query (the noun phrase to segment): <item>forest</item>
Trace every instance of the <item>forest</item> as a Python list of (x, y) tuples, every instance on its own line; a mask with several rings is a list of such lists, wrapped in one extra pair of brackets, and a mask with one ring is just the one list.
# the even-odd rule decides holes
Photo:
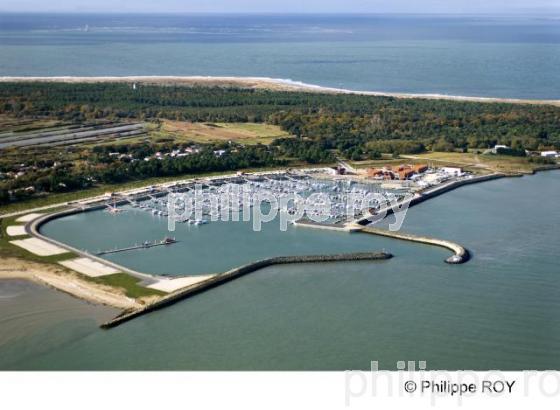
[[(151, 121), (162, 119), (197, 122), (263, 122), (279, 126), (294, 137), (277, 139), (269, 146), (226, 146), (224, 156), (217, 156), (212, 153), (217, 147), (209, 143), (200, 153), (188, 157), (146, 162), (110, 159), (103, 151), (73, 154), (74, 161), (64, 161), (47, 168), (36, 165), (42, 156), (31, 153), (37, 170), (17, 180), (0, 181), (0, 203), (33, 195), (37, 192), (52, 192), (81, 189), (100, 182), (112, 183), (157, 176), (170, 176), (191, 173), (232, 170), (253, 167), (286, 165), (290, 160), (311, 163), (331, 163), (338, 156), (353, 160), (375, 159), (386, 153), (395, 155), (420, 153), (424, 151), (453, 151), (484, 150), (497, 144), (510, 146), (509, 155), (521, 155), (527, 150), (560, 149), (560, 107), (544, 105), (470, 102), (428, 99), (410, 99), (347, 94), (283, 91), (229, 87), (152, 85), (116, 83), (0, 83), (0, 116), (19, 119), (54, 119), (79, 123), (99, 119), (119, 120), (128, 119)], [(125, 149), (152, 152), (162, 147), (144, 143)], [(0, 160), (0, 172), (10, 171), (11, 164)], [(26, 186), (35, 187), (33, 194), (19, 189)]]
[[(522, 148), (533, 150), (548, 148), (560, 148), (560, 107), (544, 105), (468, 102), (428, 99), (411, 99), (344, 94), (281, 91), (228, 87), (141, 85), (135, 88), (131, 84), (113, 83), (79, 84), (57, 83), (0, 83), (0, 113), (20, 117), (51, 117), (76, 121), (99, 118), (129, 118), (149, 120), (161, 118), (199, 122), (265, 122), (278, 125), (295, 136), (311, 141), (322, 141), (320, 146), (343, 151), (358, 147), (363, 152), (390, 147), (393, 151), (416, 151), (423, 148), (417, 144), (411, 145), (398, 143), (398, 141), (414, 141), (423, 145), (425, 149), (442, 150), (488, 148), (498, 143), (510, 146), (515, 149)], [(389, 145), (370, 143), (379, 141), (393, 141)], [(304, 144), (302, 150), (309, 148)]]

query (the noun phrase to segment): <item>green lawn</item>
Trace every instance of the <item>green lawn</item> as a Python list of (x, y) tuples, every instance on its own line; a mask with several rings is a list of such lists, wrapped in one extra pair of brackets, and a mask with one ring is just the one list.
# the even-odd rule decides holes
[[(42, 257), (34, 254), (9, 242), (15, 240), (29, 238), (29, 235), (17, 236), (11, 237), (7, 235), (6, 228), (11, 225), (20, 225), (22, 224), (14, 221), (19, 217), (12, 217), (10, 218), (4, 218), (0, 220), (0, 259), (5, 258), (16, 258), (33, 262), (51, 264), (62, 270), (71, 271), (58, 263), (62, 261), (78, 257), (75, 253), (69, 252), (62, 254)], [(127, 274), (120, 273), (99, 278), (91, 278), (78, 273), (78, 275), (84, 279), (103, 284), (124, 289), (128, 297), (137, 298), (147, 296), (159, 296), (164, 295), (166, 293), (139, 286), (137, 283), (139, 280)]]
[[(56, 264), (61, 261), (77, 257), (73, 252), (68, 252), (63, 254), (47, 256), (44, 257), (36, 255), (24, 249), (10, 243), (10, 241), (23, 239), (31, 237), (29, 235), (15, 236), (8, 236), (6, 230), (7, 227), (11, 225), (23, 225), (22, 223), (16, 222), (17, 216), (15, 217), (0, 219), (0, 258), (5, 258), (12, 257), (35, 262)], [(58, 266), (62, 268), (59, 264)]]
[(156, 290), (143, 287), (137, 284), (140, 280), (124, 273), (116, 273), (116, 274), (95, 278), (87, 278), (90, 280), (97, 283), (124, 289), (126, 293), (126, 296), (133, 298), (137, 298), (149, 296), (164, 296), (166, 293)]

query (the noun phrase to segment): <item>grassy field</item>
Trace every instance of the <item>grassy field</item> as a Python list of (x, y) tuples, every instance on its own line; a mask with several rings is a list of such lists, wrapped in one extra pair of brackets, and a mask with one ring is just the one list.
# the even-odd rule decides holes
[(11, 218), (4, 218), (0, 219), (0, 259), (9, 257), (13, 257), (34, 262), (47, 263), (58, 263), (58, 262), (76, 257), (76, 255), (70, 252), (62, 254), (43, 257), (36, 255), (10, 243), (10, 241), (23, 239), (31, 237), (28, 235), (8, 237), (6, 230), (9, 225), (23, 225), (23, 223), (14, 221), (19, 217), (13, 217)]
[(481, 174), (487, 173), (498, 172), (509, 174), (526, 173), (531, 173), (536, 169), (541, 168), (543, 164), (538, 164), (529, 162), (527, 157), (518, 157), (487, 154), (430, 152), (425, 154), (415, 155), (414, 158), (418, 159), (431, 163), (435, 166), (440, 166), (453, 165), (462, 167), (469, 171)]
[(34, 254), (9, 242), (15, 240), (29, 238), (29, 235), (16, 236), (12, 237), (8, 236), (6, 232), (6, 228), (11, 225), (23, 225), (15, 221), (18, 217), (11, 218), (4, 218), (0, 220), (0, 260), (7, 258), (14, 258), (44, 264), (55, 265), (58, 269), (74, 273), (82, 279), (101, 284), (123, 289), (125, 293), (128, 297), (135, 298), (150, 296), (160, 296), (166, 294), (160, 291), (143, 287), (138, 285), (139, 279), (133, 277), (124, 273), (119, 273), (99, 278), (91, 278), (85, 275), (73, 272), (59, 263), (60, 262), (78, 257), (75, 253), (69, 252), (60, 255), (40, 256)]
[(528, 157), (518, 157), (486, 154), (466, 153), (432, 152), (413, 155), (402, 155), (399, 159), (385, 158), (378, 160), (364, 161), (352, 163), (358, 168), (365, 167), (382, 167), (387, 165), (414, 164), (422, 163), (427, 164), (432, 167), (442, 167), (447, 166), (460, 167), (467, 171), (483, 175), (498, 172), (508, 174), (531, 173), (536, 169), (542, 169), (544, 165), (529, 162)]
[(124, 289), (126, 296), (133, 298), (139, 298), (149, 296), (164, 296), (166, 293), (153, 289), (146, 288), (138, 285), (140, 280), (124, 273), (117, 273), (115, 274), (97, 278), (87, 278), (90, 280), (97, 283), (110, 286)]
[(194, 142), (201, 143), (234, 141), (235, 142), (248, 145), (263, 144), (269, 144), (276, 138), (288, 137), (290, 135), (277, 126), (260, 123), (194, 123), (179, 121), (174, 121), (164, 120), (159, 133), (160, 138), (172, 138), (177, 142)]

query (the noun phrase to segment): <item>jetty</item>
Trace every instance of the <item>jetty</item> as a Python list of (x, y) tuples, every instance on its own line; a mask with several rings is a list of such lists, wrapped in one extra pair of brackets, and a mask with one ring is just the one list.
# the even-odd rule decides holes
[(357, 232), (362, 230), (364, 226), (353, 224), (348, 224), (334, 223), (336, 224), (315, 222), (310, 220), (305, 220), (301, 220), (295, 221), (294, 220), (293, 225), (297, 227), (302, 227), (309, 228), (326, 230), (342, 232)]
[(441, 247), (451, 250), (455, 254), (445, 260), (446, 263), (453, 264), (461, 264), (467, 262), (470, 257), (468, 250), (462, 246), (451, 241), (415, 235), (407, 233), (395, 232), (380, 228), (364, 227), (360, 232), (388, 237), (403, 240), (420, 243)]
[(148, 305), (139, 309), (124, 312), (110, 321), (101, 325), (101, 328), (108, 329), (113, 328), (133, 319), (146, 314), (169, 306), (192, 296), (248, 274), (270, 266), (286, 264), (315, 263), (340, 262), (347, 261), (364, 261), (387, 260), (393, 257), (392, 253), (384, 252), (363, 252), (359, 253), (354, 253), (327, 255), (287, 256), (274, 257), (261, 260), (241, 266), (220, 274), (214, 275), (207, 279), (176, 291)]
[(343, 232), (351, 233), (356, 232), (378, 235), (395, 239), (405, 240), (425, 244), (442, 247), (450, 250), (455, 254), (445, 260), (446, 263), (453, 264), (462, 264), (469, 260), (470, 256), (468, 250), (456, 243), (450, 241), (423, 236), (419, 236), (407, 233), (395, 232), (389, 230), (368, 226), (364, 226), (354, 222), (345, 224), (335, 224), (319, 223), (311, 221), (298, 221), (293, 223), (294, 226)]
[[(452, 180), (437, 186), (429, 188), (414, 194), (413, 198), (408, 198), (400, 201), (395, 204), (386, 207), (377, 211), (375, 214), (384, 214), (389, 215), (393, 213), (395, 208), (403, 206), (408, 200), (410, 208), (427, 200), (460, 187), (481, 182), (488, 181), (505, 177), (507, 175), (500, 173), (495, 173), (493, 174), (485, 175)], [(357, 224), (365, 226), (371, 223), (375, 215), (371, 214), (367, 214), (360, 217), (353, 221), (353, 224)]]
[(177, 243), (178, 241), (174, 238), (165, 237), (163, 240), (150, 242), (146, 241), (141, 244), (122, 248), (118, 248), (110, 250), (101, 251), (95, 254), (98, 256), (117, 253), (141, 249), (146, 249), (159, 246), (165, 246)]

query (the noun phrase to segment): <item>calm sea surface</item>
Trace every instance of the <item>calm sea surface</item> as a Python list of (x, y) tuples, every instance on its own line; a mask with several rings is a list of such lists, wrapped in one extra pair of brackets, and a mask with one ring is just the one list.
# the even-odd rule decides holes
[[(240, 258), (289, 251), (301, 252), (384, 248), (396, 255), (390, 261), (270, 267), (108, 331), (98, 330), (97, 323), (111, 313), (104, 308), (94, 307), (48, 290), (20, 290), (21, 284), (0, 281), (0, 324), (11, 331), (0, 339), (0, 369), (367, 369), (371, 360), (378, 360), (382, 368), (395, 369), (397, 360), (426, 360), (430, 369), (560, 369), (560, 269), (558, 264), (560, 172), (552, 171), (528, 177), (497, 180), (460, 188), (410, 209), (403, 230), (459, 241), (471, 250), (474, 259), (461, 266), (442, 263), (448, 252), (436, 248), (357, 234), (341, 234), (327, 231), (295, 230), (282, 233), (274, 226), (266, 227), (262, 234), (246, 235), (241, 224), (224, 230), (219, 224), (200, 226), (197, 233), (182, 225), (184, 237), (200, 238), (199, 242), (186, 240), (167, 249), (183, 249), (183, 254), (155, 254), (118, 262), (149, 269), (157, 265), (169, 273), (208, 270), (215, 271), (240, 262)], [(131, 227), (129, 218), (132, 214), (88, 213), (86, 218), (71, 217), (49, 223), (44, 230), (69, 243), (84, 246), (84, 238), (97, 229), (109, 247), (119, 243)], [(158, 220), (139, 216), (139, 224), (149, 226), (150, 232), (161, 234), (165, 231)], [(31, 302), (28, 291), (49, 294)], [(220, 230), (220, 235), (208, 238), (203, 231)], [(110, 236), (102, 232), (110, 225), (115, 227)], [(203, 248), (211, 248), (211, 254), (200, 253)], [(64, 308), (72, 303), (76, 312)], [(237, 240), (241, 232), (246, 240)]]
[(0, 76), (191, 75), (214, 76), (264, 76), (356, 90), (548, 99), (560, 99), (560, 20), (558, 16), (534, 17), (490, 17), (415, 16), (251, 15), (32, 15), (4, 14), (0, 17)]

